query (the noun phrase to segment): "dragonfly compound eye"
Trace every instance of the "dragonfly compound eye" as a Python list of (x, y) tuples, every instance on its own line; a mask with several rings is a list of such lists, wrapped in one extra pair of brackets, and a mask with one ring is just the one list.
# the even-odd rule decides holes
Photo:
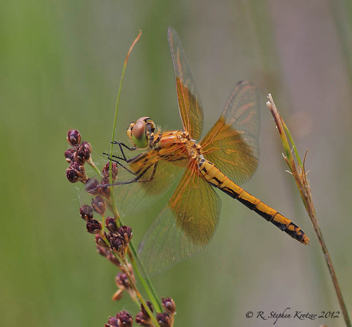
[(148, 143), (146, 135), (146, 125), (144, 121), (138, 120), (134, 125), (132, 128), (131, 133), (132, 141), (136, 147), (141, 148), (146, 148), (148, 145)]

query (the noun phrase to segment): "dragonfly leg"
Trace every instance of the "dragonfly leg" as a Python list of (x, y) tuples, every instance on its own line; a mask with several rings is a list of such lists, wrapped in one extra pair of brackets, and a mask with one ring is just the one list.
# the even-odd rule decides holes
[(126, 166), (122, 164), (119, 160), (123, 160), (124, 161), (123, 159), (119, 157), (114, 155), (110, 156), (109, 154), (105, 153), (102, 154), (107, 156), (108, 160), (112, 161), (116, 163), (121, 167), (125, 169), (127, 171), (133, 175), (135, 175), (137, 174), (126, 167)]
[(129, 169), (118, 160), (120, 160), (126, 162), (127, 164), (132, 162), (140, 160), (146, 156), (146, 153), (141, 153), (132, 158), (128, 159), (125, 158), (125, 159), (115, 155), (109, 156), (111, 155), (107, 153), (103, 153), (103, 155), (106, 155), (110, 161), (116, 162), (119, 166), (123, 168), (129, 172), (134, 175), (138, 175), (140, 171), (132, 171)]
[(153, 180), (156, 170), (158, 163), (157, 161), (153, 166), (153, 170), (152, 174), (149, 178), (148, 180), (142, 181), (143, 182), (149, 182)]
[(136, 159), (136, 158), (140, 156), (140, 154), (132, 158), (128, 159), (127, 158), (123, 150), (122, 146), (129, 150), (129, 151), (133, 151), (137, 149), (134, 147), (129, 147), (123, 143), (117, 142), (118, 141), (113, 141), (112, 144), (118, 144), (122, 155), (122, 157), (115, 155), (111, 155), (110, 157), (110, 154), (104, 152), (103, 155), (107, 156), (110, 161), (116, 162), (119, 166), (123, 168), (129, 172), (134, 175), (137, 175), (125, 166), (119, 162), (119, 160), (129, 163)]
[[(152, 165), (151, 165), (145, 169), (135, 177), (132, 179), (128, 181), (121, 182), (117, 182), (112, 184), (105, 185), (105, 186), (109, 186), (124, 185), (133, 183), (138, 182), (149, 182), (153, 180), (156, 170), (158, 162)], [(151, 176), (147, 179), (143, 180), (141, 179), (147, 172), (152, 166), (153, 168), (153, 170)]]
[(121, 145), (122, 146), (131, 151), (133, 151), (137, 149), (136, 147), (130, 147), (127, 145), (121, 142), (115, 141), (110, 142), (113, 144), (118, 144), (120, 147), (121, 149)]
[(123, 147), (129, 150), (129, 151), (133, 151), (137, 149), (136, 147), (130, 147), (123, 143), (115, 141), (113, 141), (112, 144), (117, 144), (119, 147), (121, 152), (125, 159), (126, 161), (126, 158), (122, 147)]
[[(136, 147), (130, 147), (126, 145), (123, 143), (115, 141), (110, 142), (113, 144), (117, 144), (119, 146), (122, 157), (121, 157), (114, 155), (112, 157), (116, 158), (116, 159), (124, 161), (128, 163), (134, 159), (135, 157), (130, 159), (126, 159), (128, 158), (126, 157), (124, 151), (122, 147), (123, 147), (129, 150), (129, 151), (133, 151), (137, 149)], [(105, 153), (102, 154), (109, 156), (109, 154)]]

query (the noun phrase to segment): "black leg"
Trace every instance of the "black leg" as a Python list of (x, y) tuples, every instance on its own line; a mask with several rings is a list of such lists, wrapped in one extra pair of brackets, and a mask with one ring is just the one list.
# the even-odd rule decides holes
[(128, 162), (127, 161), (128, 159), (126, 157), (122, 147), (123, 147), (129, 150), (129, 151), (133, 151), (136, 150), (136, 147), (130, 147), (126, 145), (123, 143), (121, 143), (116, 141), (111, 142), (118, 145), (122, 154), (124, 158), (124, 161)]
[(111, 158), (115, 158), (115, 159), (124, 161), (127, 163), (128, 163), (136, 159), (139, 155), (136, 156), (132, 158), (128, 159), (127, 158), (125, 155), (124, 151), (122, 147), (124, 147), (130, 151), (133, 151), (137, 149), (136, 147), (129, 147), (123, 143), (117, 142), (118, 141), (113, 141), (112, 144), (116, 144), (119, 145), (120, 151), (122, 155), (122, 157), (114, 155), (110, 158), (110, 155), (111, 154), (104, 153), (102, 154), (108, 156), (109, 160), (114, 160), (112, 159)]
[(110, 155), (106, 153), (102, 153), (108, 157), (108, 160), (112, 161), (116, 163), (122, 168), (123, 168), (127, 171), (133, 175), (136, 175), (136, 173), (132, 171), (118, 161), (118, 159), (122, 160), (124, 160), (118, 157), (119, 156), (114, 156), (114, 154), (111, 158)]
[(131, 151), (137, 150), (136, 149), (136, 147), (130, 147), (123, 143), (121, 142), (113, 141), (110, 143), (114, 144), (118, 144), (120, 147), (121, 148), (122, 146)]
[[(125, 185), (137, 182), (149, 182), (153, 180), (156, 170), (158, 162), (153, 165), (148, 167), (135, 177), (129, 181), (122, 182), (118, 182), (111, 184), (103, 185), (106, 186)], [(141, 181), (141, 177), (143, 177), (151, 167), (153, 167), (153, 171), (151, 175), (148, 179), (142, 180)]]

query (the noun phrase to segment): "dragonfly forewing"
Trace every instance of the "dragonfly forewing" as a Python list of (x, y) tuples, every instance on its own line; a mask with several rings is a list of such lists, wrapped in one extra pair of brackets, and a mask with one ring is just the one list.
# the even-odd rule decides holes
[(176, 79), (177, 96), (179, 109), (184, 130), (189, 132), (192, 139), (199, 139), (201, 135), (203, 127), (203, 110), (199, 94), (187, 59), (180, 40), (177, 33), (173, 28), (169, 27), (168, 34), (169, 45), (173, 63), (174, 71)]
[(259, 141), (258, 143), (260, 118), (259, 111), (260, 107), (259, 102), (259, 95), (257, 89), (252, 83), (245, 81), (241, 81), (237, 85), (226, 104), (220, 117), (211, 129), (201, 141), (202, 149), (205, 158), (212, 162), (226, 175), (237, 184), (242, 184), (248, 181), (255, 172), (259, 162)]

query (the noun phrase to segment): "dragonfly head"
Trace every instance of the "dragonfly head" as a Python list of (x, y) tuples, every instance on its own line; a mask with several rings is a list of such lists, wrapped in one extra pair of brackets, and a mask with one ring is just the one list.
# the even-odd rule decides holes
[(140, 117), (135, 123), (131, 123), (127, 131), (127, 135), (130, 141), (135, 147), (143, 149), (143, 148), (147, 148), (154, 138), (155, 129), (155, 125), (153, 121), (148, 117)]

